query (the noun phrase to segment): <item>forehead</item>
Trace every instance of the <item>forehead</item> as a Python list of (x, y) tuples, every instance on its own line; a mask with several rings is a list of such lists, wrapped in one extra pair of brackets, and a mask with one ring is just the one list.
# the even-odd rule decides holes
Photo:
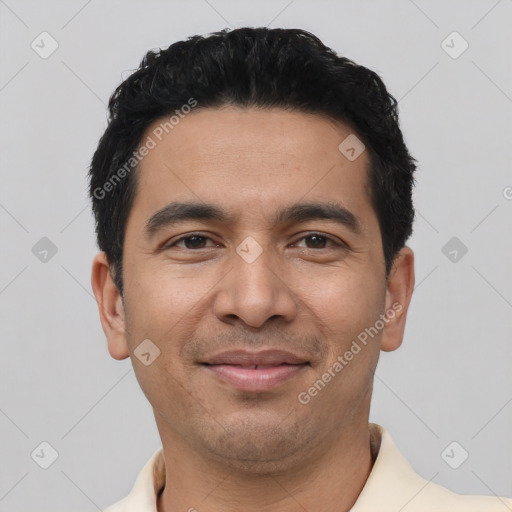
[[(347, 137), (354, 135), (350, 127), (322, 116), (279, 109), (266, 110), (251, 108), (225, 107), (198, 109), (180, 119), (179, 123), (162, 130), (164, 119), (156, 121), (146, 131), (141, 143), (153, 139), (153, 147), (139, 164), (137, 171), (137, 191), (133, 208), (147, 216), (172, 201), (190, 201), (217, 204), (230, 213), (244, 215), (252, 213), (274, 210), (283, 205), (301, 201), (315, 201), (336, 202), (356, 211), (367, 209), (370, 203), (367, 176), (369, 160), (366, 150), (352, 162), (338, 148)], [(363, 225), (369, 220), (362, 218)]]

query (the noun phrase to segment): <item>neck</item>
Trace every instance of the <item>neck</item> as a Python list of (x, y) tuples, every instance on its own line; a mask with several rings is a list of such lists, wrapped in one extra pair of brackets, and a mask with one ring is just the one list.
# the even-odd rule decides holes
[(290, 512), (298, 510), (321, 510), (325, 512), (338, 512), (349, 511), (356, 501), (370, 474), (379, 444), (379, 439), (371, 439), (367, 418), (365, 421), (347, 428), (331, 443), (310, 456), (264, 474), (255, 474), (208, 459), (187, 447), (181, 451), (179, 439), (171, 435), (163, 438), (166, 473), (166, 482), (163, 492), (159, 495), (157, 504), (158, 512), (170, 512), (175, 510), (222, 512), (242, 509), (247, 512)]

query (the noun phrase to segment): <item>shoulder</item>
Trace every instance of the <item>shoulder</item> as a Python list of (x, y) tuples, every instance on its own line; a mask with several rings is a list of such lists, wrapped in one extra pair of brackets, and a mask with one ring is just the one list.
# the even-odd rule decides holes
[(126, 512), (130, 511), (130, 505), (127, 497), (111, 505), (105, 509), (102, 510), (102, 512)]
[(435, 477), (428, 480), (416, 473), (395, 445), (387, 431), (379, 425), (371, 424), (370, 431), (378, 446), (378, 452), (370, 475), (362, 491), (351, 512), (420, 512), (501, 512), (512, 511), (512, 500), (508, 498), (493, 496), (459, 495), (433, 481)]
[(101, 511), (103, 512), (148, 512), (156, 510), (157, 496), (165, 484), (165, 465), (163, 453), (163, 447), (159, 447), (148, 460), (138, 475), (131, 491), (128, 496), (113, 504)]

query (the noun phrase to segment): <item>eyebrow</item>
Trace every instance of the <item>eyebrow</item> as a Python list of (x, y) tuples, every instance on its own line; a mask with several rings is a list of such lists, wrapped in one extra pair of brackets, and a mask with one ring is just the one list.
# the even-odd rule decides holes
[[(296, 203), (279, 209), (270, 222), (275, 226), (321, 219), (333, 221), (349, 229), (355, 234), (361, 235), (362, 230), (360, 221), (354, 214), (340, 204), (333, 202), (308, 202), (306, 203)], [(189, 202), (171, 202), (156, 212), (147, 220), (144, 230), (146, 236), (151, 237), (161, 229), (183, 222), (192, 220), (215, 221), (232, 224), (238, 216), (234, 215), (229, 215), (221, 208), (212, 204)]]

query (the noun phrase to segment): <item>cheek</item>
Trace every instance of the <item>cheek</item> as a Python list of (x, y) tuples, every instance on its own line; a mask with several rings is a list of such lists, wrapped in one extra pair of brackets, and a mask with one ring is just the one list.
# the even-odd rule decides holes
[(174, 339), (180, 339), (180, 334), (195, 326), (204, 313), (208, 292), (212, 286), (206, 274), (197, 269), (195, 273), (185, 274), (180, 270), (180, 275), (163, 265), (157, 267), (141, 264), (133, 274), (133, 280), (126, 289), (127, 310), (130, 324), (130, 331), (138, 336), (142, 335), (161, 343), (169, 344)]
[(163, 353), (149, 366), (144, 366), (140, 364), (134, 364), (135, 374), (140, 387), (155, 412), (170, 424), (175, 426), (186, 425), (192, 410), (196, 408), (197, 399), (183, 374), (180, 366), (173, 364), (173, 359), (168, 352)]
[[(142, 390), (154, 408), (161, 411), (174, 409), (173, 404), (181, 404), (177, 408), (186, 405), (179, 402), (184, 394), (183, 389), (187, 387), (186, 370), (180, 357), (182, 346), (189, 339), (203, 314), (204, 303), (201, 299), (205, 296), (207, 289), (200, 278), (190, 279), (179, 279), (167, 272), (160, 271), (139, 265), (137, 272), (132, 272), (133, 280), (125, 288), (127, 339), (132, 357), (135, 374)], [(137, 346), (147, 338), (156, 346), (157, 357), (147, 367), (137, 358)]]
[[(197, 271), (184, 277), (177, 277), (176, 272), (164, 266), (149, 268), (141, 264), (131, 268), (138, 271), (132, 273), (133, 279), (129, 285), (125, 287), (126, 297), (126, 312), (127, 338), (137, 378), (142, 389), (149, 401), (156, 407), (163, 410), (171, 408), (171, 404), (178, 404), (182, 400), (183, 390), (188, 388), (188, 367), (182, 356), (183, 348), (192, 337), (204, 318), (208, 307), (208, 293), (217, 280), (210, 279), (206, 273)], [(135, 350), (144, 339), (150, 339), (160, 351), (158, 357), (148, 367), (138, 362)]]
[(329, 279), (323, 279), (321, 285), (317, 280), (315, 286), (310, 286), (304, 297), (304, 301), (310, 310), (315, 316), (315, 320), (327, 339), (332, 340), (332, 345), (341, 345), (340, 349), (366, 328), (374, 324), (381, 311), (385, 296), (385, 288), (378, 286), (375, 279), (369, 274), (362, 272), (350, 272), (340, 268), (336, 275), (332, 275)]

